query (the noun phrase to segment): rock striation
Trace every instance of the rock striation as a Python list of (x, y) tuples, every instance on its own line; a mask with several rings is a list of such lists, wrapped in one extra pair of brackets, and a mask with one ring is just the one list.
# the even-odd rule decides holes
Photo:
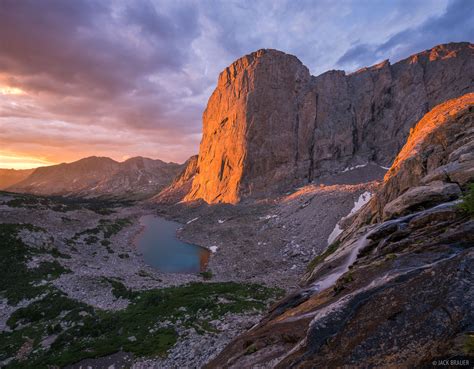
[(474, 218), (458, 206), (462, 192), (467, 191), (472, 182), (474, 131), (474, 94), (470, 93), (437, 106), (416, 125), (386, 176), (382, 185), (370, 202), (354, 215), (352, 225), (342, 233), (326, 251), (311, 262), (301, 283), (303, 287), (276, 304), (259, 324), (236, 339), (209, 364), (206, 368), (245, 368), (250, 367), (283, 368), (346, 367), (356, 368), (377, 367), (432, 367), (434, 360), (459, 359), (473, 356), (474, 286), (472, 275), (474, 268)]
[(203, 116), (203, 135), (200, 147), (198, 165), (199, 169), (186, 200), (204, 199), (208, 203), (226, 202), (235, 203), (246, 197), (259, 197), (290, 189), (294, 186), (311, 182), (321, 176), (340, 172), (347, 168), (371, 162), (388, 167), (405, 142), (411, 129), (418, 120), (436, 105), (474, 90), (474, 45), (467, 43), (451, 43), (437, 46), (393, 64), (387, 61), (348, 75), (343, 71), (330, 71), (316, 77), (294, 56), (272, 49), (260, 50), (239, 59), (221, 73), (215, 90), (211, 96)]
[(72, 163), (66, 163), (45, 167), (38, 168), (24, 180), (7, 188), (8, 191), (41, 195), (46, 195), (84, 197), (113, 197), (125, 199), (139, 199), (153, 196), (171, 183), (173, 179), (182, 169), (181, 165), (174, 163), (166, 163), (160, 160), (138, 157), (131, 158), (121, 163), (105, 157), (88, 157)]

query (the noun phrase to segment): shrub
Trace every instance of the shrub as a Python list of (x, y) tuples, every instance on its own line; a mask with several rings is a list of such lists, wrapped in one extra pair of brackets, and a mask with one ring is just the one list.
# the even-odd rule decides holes
[(336, 241), (327, 247), (325, 251), (311, 260), (307, 267), (307, 272), (313, 271), (316, 267), (318, 265), (324, 261), (328, 256), (335, 252), (340, 245), (340, 241)]
[(200, 274), (204, 280), (208, 280), (212, 279), (213, 275), (212, 271), (208, 270), (206, 271), (204, 271), (200, 273)]
[(462, 202), (459, 206), (460, 209), (472, 217), (474, 216), (474, 183), (470, 183), (467, 190), (463, 196), (462, 198)]

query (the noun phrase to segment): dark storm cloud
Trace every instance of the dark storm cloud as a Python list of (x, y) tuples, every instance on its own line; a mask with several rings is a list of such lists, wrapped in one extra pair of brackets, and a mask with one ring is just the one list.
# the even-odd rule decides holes
[(58, 81), (92, 87), (111, 93), (115, 93), (133, 85), (137, 78), (160, 69), (169, 69), (178, 70), (186, 60), (186, 47), (199, 32), (196, 21), (196, 12), (190, 7), (164, 15), (159, 13), (148, 0), (136, 1), (113, 14), (111, 4), (103, 1), (25, 0), (3, 0), (0, 4), (0, 41), (1, 53), (0, 65), (3, 71), (23, 75), (47, 74)]
[(380, 44), (358, 43), (353, 46), (342, 55), (337, 62), (338, 66), (351, 68), (371, 65), (381, 60), (389, 57), (395, 61), (402, 58), (436, 45), (442, 43), (461, 41), (470, 41), (474, 40), (474, 2), (471, 0), (452, 0), (448, 5), (445, 12), (440, 16), (430, 18), (418, 26), (408, 28), (393, 35), (386, 41)]
[[(167, 109), (167, 94), (159, 90), (146, 78), (157, 73), (178, 72), (188, 60), (189, 43), (199, 35), (196, 13), (191, 4), (177, 9), (169, 7), (164, 15), (150, 2), (145, 0), (126, 3), (97, 1), (29, 0), (23, 1), (7, 0), (0, 2), (0, 73), (8, 74), (8, 83), (29, 92), (38, 94), (43, 106), (48, 106), (50, 111), (66, 116), (73, 115), (77, 118), (78, 108), (82, 110), (82, 115), (87, 118), (110, 105), (109, 114), (115, 115), (113, 106), (120, 106), (119, 110), (132, 111), (141, 117), (137, 124), (152, 125), (162, 109)], [(69, 96), (56, 105), (58, 97)], [(144, 113), (155, 115), (144, 120)]]

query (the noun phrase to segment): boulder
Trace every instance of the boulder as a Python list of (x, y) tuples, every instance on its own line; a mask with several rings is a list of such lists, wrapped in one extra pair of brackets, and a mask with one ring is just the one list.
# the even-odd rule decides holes
[(403, 215), (411, 211), (425, 207), (429, 207), (435, 204), (452, 200), (457, 198), (461, 195), (461, 191), (458, 185), (453, 183), (444, 183), (440, 181), (435, 181), (426, 186), (419, 186), (411, 188), (403, 194), (387, 204), (385, 206), (383, 210), (383, 219), (387, 220), (397, 216)]

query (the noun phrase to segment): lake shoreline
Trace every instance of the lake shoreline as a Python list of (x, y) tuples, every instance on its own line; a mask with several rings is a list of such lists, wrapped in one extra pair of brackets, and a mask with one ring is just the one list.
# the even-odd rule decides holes
[(183, 224), (163, 218), (157, 215), (150, 214), (141, 216), (139, 220), (141, 231), (135, 239), (137, 249), (138, 249), (143, 257), (144, 262), (160, 271), (164, 273), (200, 274), (205, 271), (211, 254), (210, 250), (204, 247), (180, 240), (177, 236), (177, 230), (181, 228)]

